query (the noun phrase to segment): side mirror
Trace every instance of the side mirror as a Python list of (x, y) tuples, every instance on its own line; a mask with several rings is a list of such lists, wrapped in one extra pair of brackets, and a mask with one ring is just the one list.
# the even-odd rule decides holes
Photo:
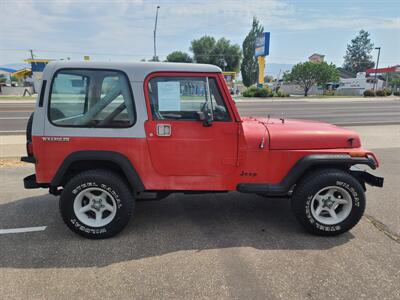
[(201, 120), (203, 122), (203, 126), (205, 127), (209, 127), (212, 126), (212, 122), (213, 120), (211, 112), (212, 111), (208, 110), (209, 109), (203, 111), (197, 112), (200, 121)]

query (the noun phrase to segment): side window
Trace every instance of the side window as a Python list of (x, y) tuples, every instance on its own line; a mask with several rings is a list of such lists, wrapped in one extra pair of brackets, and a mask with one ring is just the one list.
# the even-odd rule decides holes
[(88, 92), (88, 85), (89, 79), (87, 76), (71, 74), (58, 73), (54, 79), (52, 87), (51, 99), (50, 118), (53, 122), (64, 118), (68, 118), (80, 115), (80, 114), (84, 113), (86, 105)]
[(229, 113), (227, 111), (224, 101), (218, 88), (217, 82), (214, 78), (200, 77), (187, 77), (181, 76), (177, 77), (162, 76), (153, 78), (149, 82), (148, 89), (153, 119), (158, 120), (180, 120), (184, 121), (191, 120), (199, 120), (199, 112), (203, 110), (204, 106), (207, 105), (213, 110), (214, 121), (230, 121)]
[(101, 127), (105, 128), (122, 127), (129, 127), (135, 123), (135, 117), (134, 104), (128, 79), (122, 72), (103, 70), (85, 70), (81, 69), (73, 70), (68, 69), (57, 72), (52, 83), (49, 108), (49, 118), (52, 123), (57, 126), (80, 127)]

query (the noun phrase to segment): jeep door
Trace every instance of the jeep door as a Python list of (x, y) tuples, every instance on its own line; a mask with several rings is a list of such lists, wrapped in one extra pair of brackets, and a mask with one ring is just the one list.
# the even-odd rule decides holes
[(238, 150), (238, 137), (239, 123), (235, 119), (229, 104), (226, 100), (227, 95), (223, 85), (223, 78), (214, 73), (207, 74), (199, 73), (156, 73), (149, 76), (144, 83), (145, 94), (148, 107), (149, 120), (145, 124), (147, 139), (152, 163), (156, 171), (162, 175), (173, 176), (215, 176), (228, 174), (236, 170)]

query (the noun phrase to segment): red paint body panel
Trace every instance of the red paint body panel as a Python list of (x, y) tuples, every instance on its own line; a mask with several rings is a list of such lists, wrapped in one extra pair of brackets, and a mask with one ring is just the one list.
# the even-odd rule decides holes
[[(236, 122), (216, 122), (210, 127), (203, 127), (202, 122), (196, 121), (147, 121), (145, 126), (146, 130), (148, 144), (151, 160), (156, 171), (162, 175), (173, 176), (203, 176), (226, 175), (232, 173), (236, 167), (237, 157), (237, 147), (238, 125)], [(169, 124), (171, 127), (171, 136), (156, 136), (156, 124)]]
[[(236, 190), (237, 183), (279, 183), (299, 159), (306, 155), (316, 153), (344, 153), (366, 151), (358, 148), (348, 149), (312, 150), (292, 150), (272, 151), (266, 148), (262, 149), (258, 147), (258, 139), (245, 136), (240, 137), (242, 142), (239, 152), (239, 165), (235, 166), (227, 163), (225, 169), (221, 166), (222, 174), (195, 175), (191, 174), (185, 176), (160, 174), (154, 167), (150, 157), (150, 151), (146, 139), (114, 138), (91, 138), (71, 137), (69, 142), (53, 142), (43, 141), (41, 137), (33, 136), (34, 154), (38, 162), (36, 166), (36, 174), (38, 183), (49, 183), (66, 157), (73, 152), (88, 150), (105, 150), (118, 152), (126, 156), (131, 161), (147, 190)], [(189, 167), (181, 165), (181, 170), (191, 170), (191, 166), (200, 170), (199, 165), (203, 164), (202, 160), (193, 159)], [(239, 175), (242, 171), (258, 173), (253, 177), (243, 177)], [(177, 160), (178, 165), (183, 163)]]
[(244, 123), (253, 122), (264, 123), (268, 128), (270, 139), (270, 150), (297, 150), (302, 149), (306, 150), (313, 149), (323, 149), (346, 148), (356, 148), (361, 146), (360, 140), (358, 134), (353, 131), (335, 126), (335, 125), (314, 121), (295, 120), (285, 119), (283, 121), (278, 119), (272, 119), (268, 120), (263, 118), (245, 118)]

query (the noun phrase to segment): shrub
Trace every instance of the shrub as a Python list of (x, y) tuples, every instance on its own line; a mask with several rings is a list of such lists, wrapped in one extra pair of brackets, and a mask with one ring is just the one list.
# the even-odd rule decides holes
[(275, 92), (273, 96), (276, 97), (287, 97), (291, 96), (287, 93), (282, 91), (277, 90), (279, 91)]
[(385, 96), (390, 96), (392, 94), (392, 90), (389, 88), (385, 88), (383, 89)]
[(255, 97), (255, 92), (257, 91), (257, 87), (253, 86), (251, 86), (248, 88), (244, 91), (243, 91), (242, 95), (245, 97)]
[(386, 96), (384, 90), (378, 90), (375, 92), (376, 96), (377, 96), (381, 97)]
[(400, 96), (400, 91), (395, 91), (393, 94), (396, 96)]
[(375, 96), (375, 92), (372, 90), (365, 90), (363, 94), (365, 98), (366, 97), (373, 97)]
[(259, 89), (256, 88), (258, 87), (252, 86), (248, 88), (241, 94), (245, 97), (272, 97), (273, 95), (273, 93), (270, 88), (266, 87)]
[(272, 97), (273, 95), (273, 91), (272, 93), (271, 89), (265, 87), (260, 89), (259, 90), (258, 88), (254, 94), (255, 97)]
[(325, 90), (323, 93), (324, 96), (333, 96), (334, 94), (334, 90)]

